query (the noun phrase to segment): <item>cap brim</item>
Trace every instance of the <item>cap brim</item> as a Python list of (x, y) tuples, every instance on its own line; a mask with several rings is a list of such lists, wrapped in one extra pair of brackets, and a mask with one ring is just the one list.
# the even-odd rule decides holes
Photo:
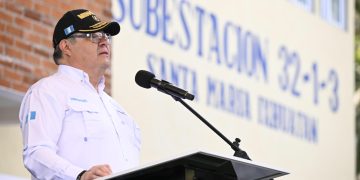
[(99, 27), (80, 30), (77, 30), (81, 33), (93, 32), (97, 32), (102, 31), (111, 35), (112, 36), (117, 35), (120, 31), (120, 24), (119, 26), (118, 22), (105, 22), (107, 23), (103, 23), (103, 25), (99, 26)]

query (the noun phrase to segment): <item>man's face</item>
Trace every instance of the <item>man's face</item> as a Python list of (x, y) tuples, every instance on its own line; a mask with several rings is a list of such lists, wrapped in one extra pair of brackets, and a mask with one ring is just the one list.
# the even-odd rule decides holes
[(71, 43), (71, 58), (72, 64), (76, 64), (76, 67), (85, 71), (90, 71), (106, 70), (110, 65), (110, 40), (105, 37), (106, 35), (101, 32), (89, 34), (75, 34), (72, 36), (76, 39), (75, 42)]

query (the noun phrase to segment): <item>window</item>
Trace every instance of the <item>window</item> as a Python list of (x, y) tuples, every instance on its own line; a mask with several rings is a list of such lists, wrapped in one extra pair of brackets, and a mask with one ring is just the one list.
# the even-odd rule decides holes
[(320, 5), (320, 11), (321, 17), (331, 24), (332, 24), (344, 30), (348, 29), (347, 28), (347, 16), (346, 18), (347, 11), (346, 4), (347, 6), (347, 1), (345, 0), (321, 0)]
[(297, 5), (306, 10), (309, 12), (313, 12), (314, 10), (314, 0), (292, 0), (290, 1)]

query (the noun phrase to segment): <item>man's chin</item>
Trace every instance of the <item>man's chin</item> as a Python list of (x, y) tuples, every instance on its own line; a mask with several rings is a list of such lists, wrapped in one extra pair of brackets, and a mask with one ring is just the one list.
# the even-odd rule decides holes
[(106, 64), (110, 65), (111, 59), (108, 57), (101, 57), (103, 58), (99, 58), (99, 60), (102, 64)]

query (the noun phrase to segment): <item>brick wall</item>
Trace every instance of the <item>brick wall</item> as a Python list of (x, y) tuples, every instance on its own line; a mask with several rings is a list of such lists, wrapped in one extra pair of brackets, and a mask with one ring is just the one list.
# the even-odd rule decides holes
[[(82, 8), (90, 10), (103, 20), (111, 20), (112, 16), (111, 9), (111, 0), (0, 0), (0, 86), (12, 89), (17, 91), (24, 92), (29, 88), (29, 86), (41, 78), (53, 73), (56, 71), (57, 67), (54, 63), (52, 57), (53, 50), (52, 45), (52, 38), (53, 30), (57, 22), (65, 12), (69, 10)], [(110, 93), (111, 74), (109, 70), (106, 74), (106, 91)]]

